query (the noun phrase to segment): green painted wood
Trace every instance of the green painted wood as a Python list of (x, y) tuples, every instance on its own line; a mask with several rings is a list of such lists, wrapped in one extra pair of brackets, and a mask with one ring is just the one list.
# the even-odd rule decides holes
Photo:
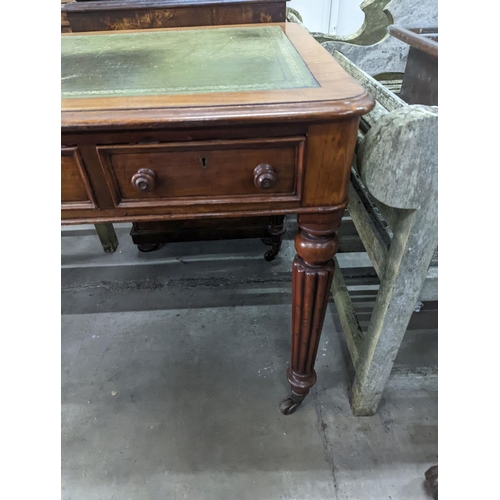
[(118, 239), (112, 223), (103, 223), (101, 224), (95, 224), (95, 228), (101, 242), (103, 249), (106, 253), (114, 253), (118, 246)]
[(67, 36), (62, 37), (62, 98), (184, 94), (290, 89), (320, 87), (293, 45), (279, 26), (257, 27), (182, 30), (149, 32)]

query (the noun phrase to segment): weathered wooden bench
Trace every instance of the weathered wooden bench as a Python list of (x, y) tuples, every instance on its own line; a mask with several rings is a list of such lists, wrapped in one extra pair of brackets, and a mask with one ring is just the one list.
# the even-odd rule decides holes
[(375, 413), (412, 314), (419, 300), (437, 300), (437, 169), (438, 165), (437, 146), (438, 111), (436, 106), (409, 105), (359, 68), (339, 52), (334, 52), (333, 57), (357, 80), (364, 85), (376, 99), (376, 106), (361, 122), (355, 161), (352, 170), (348, 210), (380, 280), (380, 285), (367, 331), (363, 331), (355, 312), (340, 267), (337, 262), (332, 291), (355, 373), (352, 389), (352, 408), (355, 415), (371, 415)]
[[(357, 32), (347, 36), (311, 33), (348, 72), (371, 92), (377, 102), (372, 112), (365, 116), (360, 125), (357, 152), (351, 175), (349, 215), (379, 277), (380, 285), (368, 328), (363, 331), (346, 286), (341, 267), (337, 263), (332, 290), (355, 374), (352, 392), (352, 407), (355, 415), (370, 415), (375, 413), (390, 374), (408, 383), (410, 377), (426, 382), (425, 387), (437, 387), (437, 367), (419, 367), (417, 372), (390, 373), (414, 309), (418, 310), (422, 301), (437, 300), (437, 108), (426, 106), (410, 106), (391, 91), (400, 92), (407, 68), (408, 40), (397, 38), (393, 23), (437, 26), (437, 4), (432, 0), (403, 0), (396, 2), (388, 0), (364, 0), (359, 7), (366, 14), (363, 24)], [(300, 13), (288, 7), (286, 20), (303, 24)], [(353, 245), (345, 241), (339, 232), (339, 251)]]
[[(335, 35), (316, 32), (311, 32), (312, 36), (332, 54), (337, 49), (364, 71), (395, 92), (399, 92), (402, 84), (403, 74), (407, 73), (406, 63), (411, 49), (407, 42), (394, 36), (390, 36), (389, 27), (395, 24), (402, 26), (438, 26), (438, 2), (434, 0), (364, 0), (358, 3), (360, 9), (364, 14), (364, 20), (362, 26), (355, 32), (349, 35)], [(303, 25), (302, 17), (295, 9), (287, 8), (287, 19), (292, 22), (298, 22)]]

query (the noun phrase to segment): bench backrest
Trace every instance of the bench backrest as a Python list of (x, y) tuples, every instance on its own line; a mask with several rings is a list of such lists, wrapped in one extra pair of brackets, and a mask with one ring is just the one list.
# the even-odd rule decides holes
[(363, 117), (357, 151), (357, 169), (363, 182), (371, 195), (386, 206), (401, 209), (419, 209), (424, 204), (437, 202), (438, 138), (438, 110), (436, 106), (409, 105), (359, 68), (339, 52), (334, 52), (333, 56), (341, 66), (359, 82), (375, 97), (377, 104), (371, 112)]

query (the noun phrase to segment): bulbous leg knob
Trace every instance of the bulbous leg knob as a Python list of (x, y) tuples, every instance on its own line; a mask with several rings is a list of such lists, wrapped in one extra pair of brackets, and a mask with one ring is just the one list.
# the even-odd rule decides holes
[(291, 395), (281, 402), (280, 409), (284, 415), (292, 414), (302, 402), (316, 382), (316, 374), (314, 367), (334, 273), (334, 261), (332, 260), (338, 246), (336, 232), (340, 224), (343, 210), (330, 214), (302, 214), (297, 218), (300, 230), (295, 239), (295, 246), (297, 253), (292, 266), (292, 339), (291, 360), (287, 372), (287, 378), (291, 388)]

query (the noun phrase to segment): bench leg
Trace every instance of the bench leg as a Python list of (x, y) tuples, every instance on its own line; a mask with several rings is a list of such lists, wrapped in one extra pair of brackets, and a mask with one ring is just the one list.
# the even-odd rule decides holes
[(433, 232), (426, 224), (425, 209), (416, 211), (406, 211), (400, 216), (388, 254), (385, 274), (382, 278), (375, 305), (368, 328), (367, 333), (364, 337), (355, 368), (355, 377), (352, 390), (352, 408), (355, 415), (360, 416), (373, 415), (376, 411), (396, 357), (425, 280), (430, 263), (437, 244), (437, 225)]
[(116, 251), (118, 244), (118, 240), (114, 229), (112, 223), (104, 223), (100, 224), (95, 224), (95, 228), (101, 242), (103, 249), (106, 253), (112, 253)]
[(280, 403), (280, 411), (286, 415), (293, 413), (300, 405), (316, 381), (316, 374), (314, 367), (328, 301), (334, 270), (334, 263), (332, 259), (338, 247), (336, 232), (340, 224), (342, 214), (340, 210), (338, 213), (323, 215), (299, 215), (298, 222), (300, 230), (295, 239), (295, 246), (297, 253), (293, 262), (292, 277), (292, 343), (291, 362), (287, 372), (287, 378), (291, 387), (291, 394)]

